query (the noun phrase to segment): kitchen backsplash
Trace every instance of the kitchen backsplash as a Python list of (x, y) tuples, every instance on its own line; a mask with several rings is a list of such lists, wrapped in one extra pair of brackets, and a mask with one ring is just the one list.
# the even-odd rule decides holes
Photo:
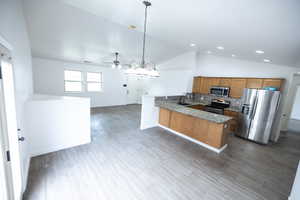
[[(187, 93), (186, 98), (186, 100), (200, 101), (209, 104), (211, 103), (212, 99), (223, 99), (227, 101), (230, 101), (230, 107), (239, 108), (241, 107), (241, 99), (237, 99), (228, 97), (221, 97), (210, 95), (201, 94), (197, 94)], [(179, 101), (180, 97), (183, 97), (179, 95), (177, 96), (159, 96), (155, 97), (155, 101)]]
[(241, 106), (241, 99), (232, 98), (228, 97), (220, 97), (211, 95), (199, 94), (194, 94), (194, 100), (197, 101), (201, 101), (208, 102), (210, 103), (212, 99), (223, 99), (227, 101), (230, 101), (230, 107), (236, 107), (240, 108)]

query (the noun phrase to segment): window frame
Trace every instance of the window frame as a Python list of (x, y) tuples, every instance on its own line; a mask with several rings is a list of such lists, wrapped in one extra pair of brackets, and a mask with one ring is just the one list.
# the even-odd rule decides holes
[[(84, 91), (84, 72), (80, 70), (66, 69), (64, 69), (64, 93), (83, 93)], [(81, 73), (81, 81), (67, 80), (65, 80), (65, 73), (66, 71), (70, 71), (79, 72)], [(71, 82), (80, 83), (81, 85), (81, 91), (67, 91), (66, 88), (66, 82)]]
[[(86, 92), (91, 93), (99, 93), (103, 92), (103, 73), (98, 71), (86, 71), (85, 76), (85, 84)], [(100, 74), (100, 80), (98, 81), (88, 81), (87, 78), (88, 73), (95, 73)], [(90, 83), (96, 83), (100, 84), (100, 90), (98, 91), (89, 91), (88, 88), (88, 84)]]

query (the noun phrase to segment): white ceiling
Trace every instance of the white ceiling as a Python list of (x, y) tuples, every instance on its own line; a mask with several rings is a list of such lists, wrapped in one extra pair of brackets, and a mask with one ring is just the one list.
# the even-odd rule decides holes
[[(295, 66), (300, 62), (300, 0), (244, 0), (240, 1), (234, 0), (172, 0), (152, 0), (153, 5), (149, 11), (149, 37), (147, 51), (148, 58), (156, 62), (160, 62), (188, 51), (195, 50), (202, 52), (210, 51), (214, 54), (224, 56), (235, 54), (237, 58), (261, 62), (265, 58), (272, 59), (272, 63), (284, 65)], [(88, 60), (99, 62), (115, 51), (120, 51), (126, 62), (140, 57), (142, 38), (142, 28), (144, 7), (140, 0), (31, 0), (24, 0), (25, 15), (27, 19), (33, 54), (37, 56), (79, 61)], [(266, 54), (258, 55), (253, 52), (259, 49), (264, 50)], [(128, 25), (136, 25), (138, 30), (129, 30)], [(217, 50), (216, 46), (224, 46), (225, 50)], [(189, 43), (196, 43), (197, 47), (190, 47)]]

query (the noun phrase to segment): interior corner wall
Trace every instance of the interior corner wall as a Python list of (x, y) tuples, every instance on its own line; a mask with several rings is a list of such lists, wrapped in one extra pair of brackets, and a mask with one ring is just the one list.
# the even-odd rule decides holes
[(160, 72), (160, 77), (156, 78), (150, 78), (144, 80), (144, 93), (155, 96), (163, 96), (182, 95), (187, 92), (192, 92), (193, 72), (196, 65), (196, 52), (186, 52), (163, 62), (158, 64), (159, 74)]
[(247, 77), (270, 78), (283, 78), (286, 80), (284, 86), (282, 97), (281, 106), (279, 107), (278, 114), (275, 120), (275, 125), (273, 133), (271, 138), (274, 142), (278, 139), (280, 132), (281, 128), (287, 126), (287, 120), (283, 120), (284, 116), (288, 116), (290, 111), (284, 107), (285, 103), (287, 100), (287, 95), (293, 74), (300, 70), (299, 68), (293, 67), (283, 66), (266, 63), (262, 63), (243, 60), (233, 58), (229, 58), (211, 55), (197, 54), (197, 59), (196, 63), (197, 67), (195, 69), (194, 76), (200, 76), (223, 77)]
[[(11, 50), (13, 62), (14, 77), (15, 85), (16, 108), (17, 116), (17, 122), (18, 126), (21, 130), (20, 134), (26, 138), (26, 133), (24, 121), (25, 120), (24, 111), (24, 106), (27, 99), (31, 96), (33, 92), (32, 81), (32, 73), (31, 52), (29, 40), (26, 28), (25, 20), (23, 15), (22, 4), (22, 0), (0, 0), (0, 38), (2, 38), (11, 46)], [(26, 185), (27, 174), (30, 160), (27, 145), (28, 145), (26, 140), (20, 145), (21, 159), (22, 165), (23, 185)], [(23, 190), (26, 188), (24, 186)]]
[[(126, 77), (123, 72), (117, 69), (113, 69), (108, 67), (104, 67), (93, 65), (82, 64), (41, 58), (33, 57), (33, 70), (34, 88), (34, 92), (38, 94), (65, 96), (90, 97), (91, 101), (91, 107), (113, 106), (118, 105), (125, 105), (126, 103), (127, 93), (126, 95), (127, 88), (122, 86), (127, 83)], [(103, 84), (103, 92), (93, 92), (71, 93), (64, 91), (64, 69), (73, 70), (79, 70), (83, 72), (102, 72)]]
[(297, 88), (295, 97), (292, 109), (291, 115), (290, 119), (291, 117), (291, 119), (300, 120), (300, 85), (298, 85)]

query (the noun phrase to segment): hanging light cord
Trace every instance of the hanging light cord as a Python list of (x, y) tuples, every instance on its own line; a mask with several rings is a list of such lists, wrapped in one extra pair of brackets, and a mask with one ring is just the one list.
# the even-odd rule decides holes
[(146, 38), (147, 22), (147, 12), (148, 6), (152, 5), (147, 2), (144, 2), (145, 6), (145, 13), (144, 24), (144, 28), (143, 43), (143, 50), (142, 61), (141, 65), (142, 63), (142, 68), (145, 68), (145, 48)]

